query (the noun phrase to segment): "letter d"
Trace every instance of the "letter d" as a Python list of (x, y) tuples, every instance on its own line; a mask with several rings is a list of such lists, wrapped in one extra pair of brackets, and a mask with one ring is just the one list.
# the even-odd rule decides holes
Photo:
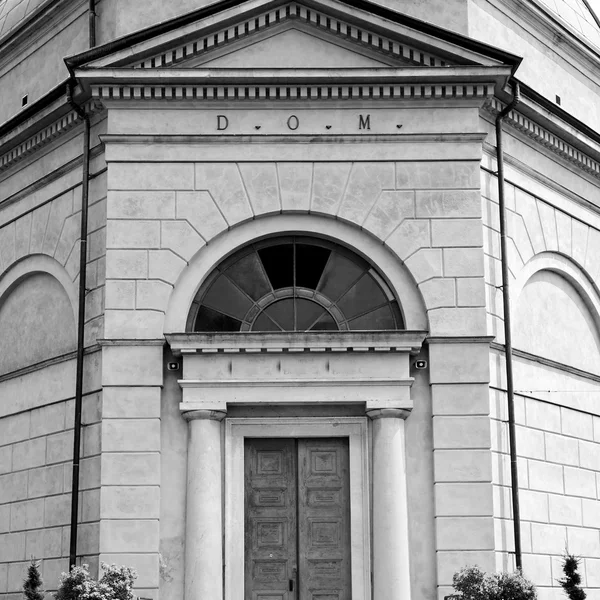
[(217, 115), (217, 130), (220, 131), (227, 129), (227, 128), (229, 124), (227, 117), (224, 115)]

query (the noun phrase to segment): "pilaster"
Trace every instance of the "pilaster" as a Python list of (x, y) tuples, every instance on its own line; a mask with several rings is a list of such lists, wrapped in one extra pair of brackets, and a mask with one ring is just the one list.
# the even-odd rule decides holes
[(160, 434), (160, 397), (162, 381), (162, 340), (106, 340), (102, 342), (103, 362), (102, 384), (103, 390), (101, 477), (100, 506), (100, 560), (109, 563), (125, 564), (137, 569), (136, 593), (148, 598), (158, 598), (159, 575), (160, 460), (161, 441)]
[(432, 394), (435, 511), (437, 548), (437, 573), (439, 598), (451, 593), (452, 576), (458, 569), (469, 564), (477, 564), (485, 570), (494, 570), (494, 539), (491, 440), (488, 403), (489, 383), (488, 348), (490, 339), (486, 337), (460, 338), (429, 338), (430, 378)]

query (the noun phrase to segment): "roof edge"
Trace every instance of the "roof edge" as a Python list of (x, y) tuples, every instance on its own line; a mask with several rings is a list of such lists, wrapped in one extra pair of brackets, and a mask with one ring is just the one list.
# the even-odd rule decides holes
[(582, 133), (587, 137), (600, 145), (600, 133), (588, 125), (578, 119), (565, 110), (558, 106), (556, 104), (539, 93), (525, 83), (519, 82), (522, 95), (540, 106), (563, 121)]
[[(220, 12), (243, 5), (246, 0), (221, 0), (204, 7), (126, 35), (91, 49), (64, 59), (68, 69), (72, 73), (74, 68), (86, 63), (103, 57), (128, 47), (151, 39), (156, 36), (169, 32)], [(374, 3), (370, 0), (336, 0), (353, 8), (367, 12), (396, 23), (460, 46), (466, 49), (513, 66), (513, 75), (523, 58), (495, 47), (443, 28)], [(273, 4), (281, 4), (282, 0)], [(308, 4), (313, 3), (309, 0)]]
[(0, 140), (7, 134), (24, 122), (33, 117), (38, 113), (66, 94), (66, 85), (68, 80), (67, 78), (39, 99), (28, 105), (15, 115), (3, 123), (0, 123)]

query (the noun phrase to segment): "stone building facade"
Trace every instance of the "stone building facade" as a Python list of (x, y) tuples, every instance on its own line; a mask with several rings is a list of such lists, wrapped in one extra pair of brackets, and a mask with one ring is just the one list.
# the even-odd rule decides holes
[[(0, 599), (16, 600), (30, 556), (40, 558), (47, 589), (54, 589), (69, 555), (82, 204), (88, 195), (85, 297), (82, 434), (77, 556), (96, 570), (101, 560), (135, 567), (139, 596), (155, 599), (216, 600), (432, 600), (450, 594), (453, 572), (471, 563), (488, 570), (515, 568), (508, 427), (495, 118), (513, 99), (514, 82), (521, 84), (519, 102), (504, 119), (503, 151), (511, 314), (523, 569), (544, 600), (562, 596), (557, 582), (564, 548), (579, 556), (588, 598), (600, 598), (600, 131), (599, 95), (600, 31), (587, 2), (549, 3), (536, 0), (462, 0), (372, 3), (364, 0), (245, 1), (150, 3), (0, 1), (0, 393)], [(89, 161), (89, 195), (82, 176)]]

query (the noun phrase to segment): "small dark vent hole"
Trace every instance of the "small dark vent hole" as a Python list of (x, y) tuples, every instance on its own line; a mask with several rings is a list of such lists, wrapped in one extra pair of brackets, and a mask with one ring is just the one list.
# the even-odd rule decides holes
[(26, 106), (28, 103), (28, 96), (26, 93), (26, 95), (22, 97), (22, 107)]

